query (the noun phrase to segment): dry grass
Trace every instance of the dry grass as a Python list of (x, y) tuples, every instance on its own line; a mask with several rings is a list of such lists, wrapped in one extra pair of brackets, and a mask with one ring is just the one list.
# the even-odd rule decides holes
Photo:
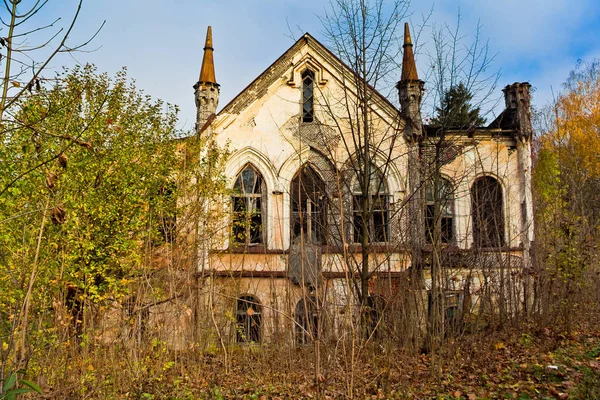
[(153, 340), (134, 346), (119, 343), (109, 346), (67, 343), (36, 352), (30, 363), (29, 376), (35, 376), (44, 389), (46, 398), (59, 399), (69, 398), (214, 399), (254, 399), (341, 398), (424, 398), (467, 399), (490, 398), (600, 398), (596, 383), (600, 383), (600, 326), (598, 317), (580, 325), (569, 335), (546, 329), (535, 329), (531, 326), (512, 327), (499, 332), (482, 332), (447, 341), (444, 349), (441, 375), (434, 372), (429, 354), (407, 354), (403, 350), (376, 343), (362, 349), (351, 369), (350, 354), (341, 352), (335, 343), (322, 343), (322, 375), (315, 380), (313, 347), (295, 347), (250, 346), (229, 348), (230, 363), (225, 365), (221, 350), (208, 351), (199, 349), (172, 351), (161, 341)]

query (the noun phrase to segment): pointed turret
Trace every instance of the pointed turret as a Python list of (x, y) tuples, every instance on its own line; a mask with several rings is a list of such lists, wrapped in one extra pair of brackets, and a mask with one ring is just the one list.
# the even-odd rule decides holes
[(423, 202), (425, 198), (423, 186), (422, 167), (423, 160), (420, 156), (421, 144), (423, 136), (423, 131), (421, 115), (421, 102), (424, 85), (423, 81), (419, 80), (414, 56), (413, 47), (408, 23), (405, 23), (404, 30), (403, 59), (401, 78), (396, 86), (398, 90), (401, 109), (400, 114), (405, 123), (403, 133), (408, 146), (408, 163), (410, 167), (408, 171), (409, 207), (408, 213), (409, 219), (409, 240), (411, 251), (411, 266), (415, 271), (422, 267), (423, 263), (422, 251), (425, 237), (425, 223)]
[(422, 94), (424, 86), (424, 82), (419, 80), (413, 50), (413, 46), (408, 23), (405, 23), (404, 28), (403, 60), (401, 78), (396, 87), (398, 89), (401, 108), (401, 114), (406, 122), (404, 133), (405, 138), (410, 141), (417, 140), (422, 137), (421, 104)]
[(404, 28), (403, 61), (402, 68), (401, 81), (415, 81), (419, 80), (414, 57), (413, 46), (410, 34), (409, 25), (408, 23), (405, 23)]
[(204, 54), (199, 81), (203, 83), (211, 83), (216, 84), (215, 72), (213, 54), (214, 49), (212, 39), (212, 28), (213, 27), (209, 26), (207, 32), (206, 40), (204, 48)]
[(216, 81), (213, 54), (212, 26), (209, 26), (207, 30), (203, 59), (200, 73), (199, 80), (194, 86), (197, 110), (196, 133), (201, 134), (207, 130), (208, 126), (213, 119), (218, 105), (219, 93), (219, 85)]

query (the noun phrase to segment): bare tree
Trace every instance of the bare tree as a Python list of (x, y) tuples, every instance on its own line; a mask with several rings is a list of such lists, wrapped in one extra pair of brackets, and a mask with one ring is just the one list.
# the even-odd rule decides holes
[[(488, 43), (481, 38), (481, 24), (478, 23), (472, 40), (461, 32), (461, 15), (459, 10), (455, 26), (445, 23), (442, 27), (431, 25), (432, 50), (425, 52), (429, 62), (425, 78), (429, 83), (430, 88), (422, 103), (436, 114), (427, 130), (423, 132), (422, 148), (424, 154), (423, 179), (426, 193), (433, 205), (430, 209), (424, 204), (429, 227), (426, 233), (426, 241), (431, 243), (431, 280), (430, 311), (428, 327), (428, 346), (435, 354), (441, 350), (447, 327), (445, 302), (448, 278), (443, 263), (445, 245), (456, 239), (448, 239), (443, 220), (447, 213), (445, 209), (450, 202), (459, 195), (454, 188), (457, 183), (466, 178), (466, 172), (461, 176), (454, 176), (454, 184), (448, 184), (441, 174), (443, 165), (451, 162), (464, 151), (464, 132), (473, 132), (482, 127), (485, 119), (479, 116), (479, 108), (497, 104), (498, 99), (493, 97), (500, 74), (492, 69), (494, 55), (490, 53)], [(475, 94), (475, 102), (472, 106), (468, 102)], [(427, 19), (422, 22), (422, 27), (429, 25)]]
[[(82, 8), (83, 0), (79, 1), (72, 17), (64, 24), (59, 17), (50, 23), (35, 25), (36, 19), (49, 4), (49, 0), (26, 1), (22, 0), (8, 0), (3, 3), (4, 12), (0, 21), (7, 31), (5, 36), (0, 38), (0, 67), (2, 71), (0, 82), (0, 139), (4, 139), (18, 128), (26, 126), (30, 127), (40, 121), (22, 121), (18, 116), (21, 100), (37, 96), (44, 82), (48, 77), (44, 75), (50, 64), (59, 54), (72, 53), (83, 50), (96, 36), (104, 24), (103, 22), (96, 32), (87, 39), (74, 44), (69, 42)], [(60, 157), (61, 152), (53, 154), (33, 166), (32, 170), (40, 167)], [(79, 136), (65, 137), (65, 146), (81, 144)], [(13, 184), (25, 175), (17, 177), (0, 188), (0, 196)], [(43, 141), (44, 132), (40, 132), (40, 137), (35, 140)]]
[[(405, 1), (395, 1), (389, 4), (383, 1), (350, 1), (338, 0), (330, 3), (330, 8), (322, 20), (328, 42), (332, 50), (353, 73), (342, 75), (344, 93), (339, 97), (323, 98), (321, 106), (334, 123), (339, 133), (347, 162), (344, 179), (338, 180), (339, 190), (357, 195), (350, 201), (354, 202), (353, 238), (347, 237), (348, 233), (338, 226), (343, 243), (353, 242), (360, 245), (360, 258), (349, 258), (352, 273), (358, 276), (354, 288), (359, 303), (364, 307), (368, 307), (369, 295), (369, 281), (373, 273), (371, 266), (372, 247), (374, 243), (383, 243), (391, 241), (388, 220), (373, 225), (373, 216), (382, 211), (387, 213), (389, 205), (384, 190), (385, 183), (383, 178), (389, 171), (391, 164), (398, 155), (395, 149), (399, 141), (398, 133), (400, 121), (398, 117), (385, 127), (379, 126), (375, 109), (381, 107), (382, 97), (376, 93), (376, 88), (385, 84), (396, 71), (397, 59), (401, 53), (399, 37), (401, 22), (407, 13), (409, 3)], [(386, 213), (382, 218), (387, 219)]]

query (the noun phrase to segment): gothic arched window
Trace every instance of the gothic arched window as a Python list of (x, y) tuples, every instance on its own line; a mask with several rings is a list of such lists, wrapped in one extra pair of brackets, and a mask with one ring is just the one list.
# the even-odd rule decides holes
[(241, 343), (260, 342), (261, 336), (261, 308), (260, 303), (256, 297), (249, 295), (238, 297), (236, 305), (236, 342)]
[(299, 344), (307, 344), (312, 342), (318, 337), (319, 329), (319, 318), (317, 310), (317, 301), (315, 297), (303, 297), (297, 304), (295, 308), (296, 341)]
[[(353, 217), (354, 243), (361, 243), (363, 235), (367, 232), (369, 242), (385, 242), (389, 241), (389, 196), (383, 175), (378, 169), (373, 168), (371, 173), (367, 195), (364, 194), (359, 181), (357, 180), (353, 188)], [(367, 207), (366, 213), (364, 212), (363, 207), (365, 198)]]
[(233, 214), (232, 233), (232, 240), (238, 244), (250, 245), (264, 243), (264, 218), (266, 215), (266, 189), (264, 181), (261, 175), (252, 165), (248, 164), (244, 168), (237, 176), (234, 187), (234, 193), (232, 196)]
[(450, 243), (454, 240), (453, 217), (454, 213), (453, 200), (453, 187), (450, 181), (441, 177), (438, 181), (437, 195), (435, 195), (434, 182), (429, 182), (426, 192), (426, 206), (425, 227), (426, 239), (427, 243), (432, 243), (436, 225), (435, 214), (435, 208), (436, 202), (439, 202), (439, 216), (441, 228), (440, 235), (440, 239), (441, 243)]
[(302, 122), (313, 122), (314, 118), (314, 83), (315, 75), (313, 71), (306, 69), (302, 74)]
[(485, 176), (477, 179), (473, 184), (471, 191), (472, 200), (473, 232), (474, 246), (480, 248), (504, 246), (505, 241), (504, 235), (503, 192), (500, 183), (494, 178), (490, 176)]
[(305, 165), (292, 181), (290, 189), (291, 217), (291, 236), (293, 242), (304, 243), (324, 244), (326, 241), (326, 212), (325, 183), (311, 166)]

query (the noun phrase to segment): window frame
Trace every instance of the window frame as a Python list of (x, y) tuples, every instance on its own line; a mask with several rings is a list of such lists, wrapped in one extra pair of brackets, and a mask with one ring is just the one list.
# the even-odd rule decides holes
[(295, 333), (295, 343), (298, 345), (305, 345), (313, 343), (319, 336), (320, 322), (317, 298), (314, 296), (303, 296), (296, 304), (294, 311)]
[[(440, 176), (438, 183), (438, 200), (446, 204), (440, 204), (441, 232), (440, 240), (442, 244), (450, 244), (455, 243), (456, 238), (455, 229), (455, 209), (454, 200), (455, 186), (451, 180)], [(425, 201), (426, 205), (425, 214), (425, 239), (427, 244), (433, 244), (433, 231), (435, 228), (434, 214), (435, 198), (433, 191), (434, 182), (430, 181), (425, 191)], [(447, 198), (441, 198), (444, 197), (441, 192), (448, 196)], [(444, 193), (444, 187), (449, 189)]]
[(301, 74), (301, 121), (304, 123), (311, 123), (315, 121), (314, 108), (314, 98), (315, 100), (314, 92), (316, 79), (315, 78), (315, 72), (307, 67)]
[[(473, 247), (478, 248), (500, 248), (506, 246), (505, 217), (504, 206), (505, 208), (504, 189), (500, 180), (493, 176), (489, 175), (482, 175), (474, 180), (470, 190), (471, 200), (471, 210), (473, 229)], [(487, 186), (479, 188), (476, 186), (487, 180)], [(492, 199), (486, 198), (492, 193), (496, 197)], [(476, 190), (486, 190), (480, 193)], [(490, 190), (492, 183), (495, 187)], [(493, 230), (486, 229), (491, 226)], [(485, 233), (481, 231), (485, 228)]]
[[(266, 245), (267, 241), (266, 230), (267, 204), (267, 192), (266, 183), (263, 176), (257, 168), (252, 163), (247, 163), (236, 176), (231, 197), (231, 213), (232, 217), (231, 240), (235, 246), (255, 246)], [(242, 174), (250, 168), (254, 174), (254, 183), (249, 193), (243, 185), (244, 178)], [(241, 190), (236, 191), (237, 186), (242, 186)], [(244, 233), (237, 233), (243, 229)], [(242, 241), (239, 236), (244, 236)]]
[[(293, 243), (299, 239), (301, 243), (308, 243), (325, 245), (327, 242), (328, 231), (327, 218), (327, 198), (325, 182), (315, 168), (309, 164), (305, 164), (295, 175), (290, 184), (290, 241)], [(309, 182), (305, 187), (302, 178), (306, 174), (307, 179), (313, 179), (313, 182)], [(310, 186), (319, 190), (310, 193), (305, 189)], [(300, 228), (300, 233), (294, 232), (298, 224)], [(297, 204), (298, 210), (294, 209)]]
[[(236, 317), (235, 328), (235, 343), (261, 343), (262, 337), (262, 307), (258, 298), (253, 295), (246, 294), (236, 297), (236, 308), (235, 313)], [(239, 306), (243, 304), (245, 308)], [(250, 309), (253, 312), (249, 313)]]
[[(378, 177), (376, 194), (369, 190), (369, 208), (370, 212), (368, 224), (369, 226), (369, 243), (389, 243), (391, 240), (391, 229), (390, 212), (391, 196), (388, 190), (388, 186), (384, 176), (378, 168), (373, 167), (372, 177), (369, 184), (373, 184), (373, 177)], [(361, 232), (364, 226), (362, 211), (361, 207), (363, 194), (356, 177), (355, 182), (352, 188), (352, 223), (353, 231), (352, 238), (354, 243), (361, 243)], [(379, 216), (380, 222), (376, 223), (376, 215)]]

